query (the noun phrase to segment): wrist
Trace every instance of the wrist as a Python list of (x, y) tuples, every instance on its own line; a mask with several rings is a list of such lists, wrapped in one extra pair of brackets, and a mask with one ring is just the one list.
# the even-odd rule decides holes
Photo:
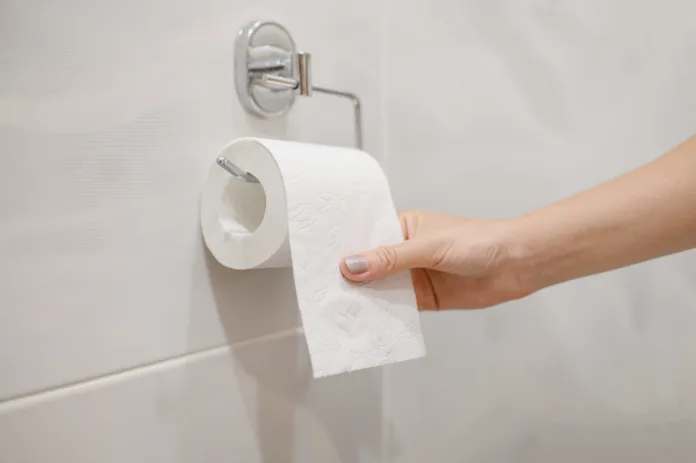
[(556, 283), (553, 279), (553, 260), (546, 255), (551, 245), (549, 238), (550, 232), (544, 230), (544, 226), (532, 213), (509, 220), (507, 244), (510, 266), (521, 292), (526, 295), (534, 293)]

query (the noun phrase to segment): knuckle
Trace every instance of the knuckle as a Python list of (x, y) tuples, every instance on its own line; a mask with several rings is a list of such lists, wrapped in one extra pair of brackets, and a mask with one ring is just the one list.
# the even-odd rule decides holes
[(447, 267), (448, 261), (451, 260), (451, 254), (449, 245), (436, 250), (432, 255), (432, 259), (430, 262), (430, 267), (434, 269), (438, 269)]
[(483, 259), (484, 257), (484, 264), (489, 267), (493, 266), (499, 263), (504, 257), (504, 251), (501, 247), (497, 246), (489, 246), (485, 249)]
[(392, 248), (384, 247), (380, 247), (376, 249), (376, 255), (381, 267), (387, 271), (391, 271), (395, 268), (396, 264), (396, 254)]
[(409, 239), (413, 238), (416, 234), (417, 225), (419, 218), (422, 214), (421, 211), (415, 210), (408, 210), (398, 214), (399, 219), (401, 226), (404, 239)]

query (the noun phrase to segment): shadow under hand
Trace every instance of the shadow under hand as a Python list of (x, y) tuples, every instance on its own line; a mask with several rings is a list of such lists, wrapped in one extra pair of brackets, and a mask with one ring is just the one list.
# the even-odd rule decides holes
[(327, 462), (381, 461), (382, 398), (381, 369), (374, 369), (320, 379), (313, 379), (307, 346), (303, 336), (288, 330), (288, 320), (294, 320), (294, 326), (299, 326), (299, 315), (291, 269), (275, 269), (236, 271), (224, 268), (208, 253), (206, 262), (220, 321), (230, 344), (260, 336), (269, 335), (266, 339), (256, 339), (232, 349), (232, 357), (237, 379), (249, 420), (252, 424), (263, 463), (316, 461)]

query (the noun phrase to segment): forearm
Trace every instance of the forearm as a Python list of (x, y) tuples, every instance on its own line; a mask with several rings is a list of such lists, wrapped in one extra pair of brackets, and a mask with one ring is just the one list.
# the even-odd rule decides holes
[(652, 163), (595, 188), (524, 216), (517, 221), (516, 233), (517, 253), (523, 263), (526, 283), (535, 290), (569, 280), (615, 269), (696, 247), (696, 136)]

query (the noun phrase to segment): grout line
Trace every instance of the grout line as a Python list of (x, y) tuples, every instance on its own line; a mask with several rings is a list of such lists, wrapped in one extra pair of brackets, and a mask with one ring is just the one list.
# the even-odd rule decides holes
[(387, 84), (388, 79), (387, 73), (389, 68), (388, 63), (388, 8), (389, 0), (381, 0), (381, 8), (379, 44), (379, 54), (378, 59), (380, 60), (379, 89), (379, 107), (381, 123), (381, 144), (380, 149), (383, 162), (383, 168), (388, 179), (389, 178), (390, 166), (390, 156), (388, 139), (389, 129), (387, 109), (388, 105), (387, 92), (389, 87)]
[(390, 423), (391, 413), (391, 365), (385, 365), (382, 372), (382, 389), (381, 387), (382, 405), (381, 432), (381, 443), (382, 463), (388, 463), (391, 459), (391, 427)]
[[(381, 151), (384, 162), (383, 167), (388, 180), (391, 176), (391, 153), (389, 147), (389, 119), (388, 110), (389, 50), (389, 22), (390, 0), (381, 0), (379, 47), (380, 72), (379, 79), (379, 88), (381, 127)], [(391, 451), (391, 442), (392, 438), (391, 431), (391, 367), (387, 364), (382, 371), (382, 378), (381, 397), (382, 401), (381, 412), (381, 463), (387, 463), (392, 460)]]
[(113, 381), (115, 382), (130, 379), (154, 371), (162, 370), (175, 365), (181, 365), (226, 351), (242, 348), (269, 341), (273, 341), (302, 333), (302, 328), (294, 328), (234, 343), (215, 346), (185, 353), (101, 374), (69, 382), (8, 397), (0, 400), (0, 413), (16, 408), (20, 408), (28, 403), (40, 401), (41, 402), (72, 393), (74, 389), (88, 388)]

